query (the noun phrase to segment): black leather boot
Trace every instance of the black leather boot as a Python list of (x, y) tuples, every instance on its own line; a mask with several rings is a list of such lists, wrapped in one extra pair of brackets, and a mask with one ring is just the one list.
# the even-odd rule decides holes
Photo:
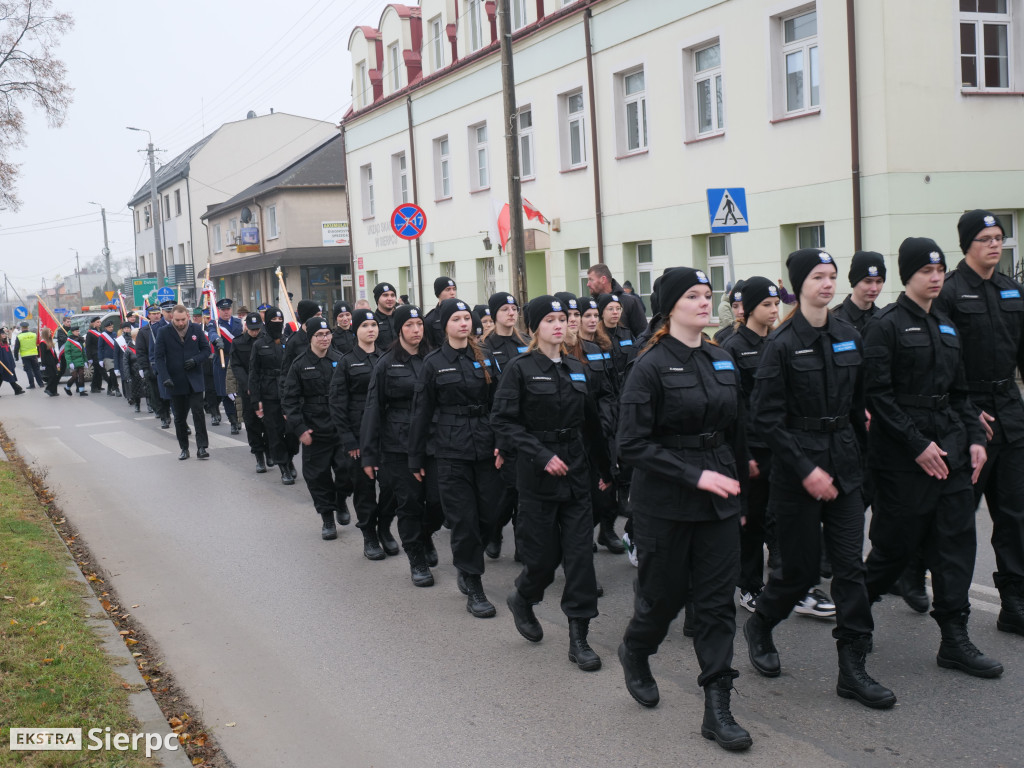
[(279, 465), (282, 480), (282, 484), (287, 485), (293, 485), (295, 482), (295, 477), (291, 473), (288, 468), (287, 463)]
[(333, 540), (337, 538), (337, 531), (335, 525), (333, 512), (325, 512), (320, 514), (323, 522), (322, 533), (322, 539), (327, 540)]
[(917, 553), (906, 567), (900, 577), (897, 586), (898, 591), (908, 606), (918, 613), (927, 613), (930, 606), (930, 600), (925, 589), (925, 568), (921, 554)]
[(437, 551), (432, 540), (432, 536), (428, 534), (424, 534), (423, 538), (424, 552), (426, 562), (429, 567), (437, 567), (439, 561)]
[(618, 648), (618, 656), (624, 672), (627, 691), (640, 704), (645, 707), (652, 708), (660, 702), (660, 695), (657, 684), (652, 675), (649, 665), (649, 656), (631, 652), (623, 641)]
[(748, 646), (748, 653), (751, 663), (758, 672), (764, 676), (775, 677), (779, 675), (781, 671), (780, 659), (771, 633), (775, 623), (756, 610), (747, 620), (743, 630)]
[(516, 629), (524, 638), (531, 642), (539, 642), (543, 637), (543, 630), (533, 611), (533, 606), (515, 589), (508, 597), (506, 601), (512, 615)]
[(362, 529), (364, 541), (364, 555), (367, 559), (377, 561), (385, 559), (385, 554), (378, 539), (377, 532), (371, 529)]
[(971, 642), (967, 630), (968, 613), (963, 613), (957, 616), (943, 621), (939, 623), (942, 638), (936, 661), (941, 668), (958, 669), (976, 677), (993, 678), (1000, 676), (1003, 672), (1003, 665), (996, 660), (986, 656)]
[(349, 525), (351, 521), (351, 514), (349, 511), (344, 499), (342, 499), (342, 505), (340, 509), (336, 510), (336, 517), (338, 525), (345, 526)]
[(1024, 635), (1024, 586), (1004, 586), (1000, 591), (1001, 601), (1001, 608), (997, 621), (997, 628), (1001, 631)]
[(694, 622), (694, 606), (692, 602), (687, 602), (684, 607), (684, 617), (682, 629), (683, 635), (686, 637), (693, 638), (696, 634)]
[[(140, 413), (140, 404), (139, 402), (135, 402), (134, 407), (134, 413)], [(70, 394), (70, 391), (68, 391), (68, 394)]]
[(474, 574), (464, 574), (464, 580), (467, 590), (467, 611), (477, 618), (489, 618), (495, 616), (496, 612), (495, 607), (487, 599), (482, 586), (481, 576)]
[(894, 693), (871, 678), (866, 671), (865, 663), (869, 638), (864, 638), (853, 641), (837, 640), (839, 671), (836, 691), (841, 698), (855, 699), (867, 707), (878, 709), (887, 709), (893, 707), (896, 701)]
[(722, 675), (705, 684), (704, 689), (705, 698), (704, 717), (701, 729), (702, 734), (706, 739), (714, 740), (723, 748), (730, 751), (741, 751), (749, 748), (753, 744), (749, 732), (737, 724), (731, 712), (730, 705), (732, 682), (730, 675)]
[(275, 466), (276, 463), (268, 452), (265, 457), (266, 464), (268, 468)]
[(219, 411), (211, 413), (211, 426), (219, 426), (221, 423), (221, 419)]
[(625, 553), (625, 548), (620, 539), (615, 532), (613, 524), (607, 521), (601, 521), (600, 528), (597, 540), (598, 544), (604, 547), (613, 554), (621, 554)]
[(257, 452), (255, 455), (257, 466), (256, 472), (261, 474), (267, 472), (267, 466), (265, 460), (264, 454), (261, 452)]
[(407, 555), (409, 559), (412, 584), (418, 587), (429, 587), (435, 584), (434, 578), (426, 563), (423, 551), (421, 546), (412, 545), (407, 550)]
[(230, 433), (232, 435), (238, 435), (240, 432), (240, 426), (238, 422), (231, 422), (231, 426)]
[(390, 522), (387, 524), (379, 524), (377, 531), (379, 540), (384, 552), (389, 556), (397, 556), (400, 552), (400, 548), (398, 543), (392, 534), (390, 528)]
[(503, 540), (501, 532), (497, 532), (490, 540), (485, 547), (485, 555), (492, 559), (497, 559), (500, 557)]
[(601, 660), (597, 653), (589, 646), (587, 639), (589, 628), (589, 619), (579, 618), (569, 618), (569, 625), (570, 645), (568, 653), (569, 660), (576, 664), (582, 671), (595, 671), (601, 668)]

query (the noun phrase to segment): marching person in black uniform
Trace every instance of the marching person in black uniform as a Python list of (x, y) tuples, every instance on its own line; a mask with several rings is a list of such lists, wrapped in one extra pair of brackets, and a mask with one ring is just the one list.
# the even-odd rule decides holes
[(266, 437), (263, 423), (256, 413), (257, 402), (251, 397), (249, 385), (251, 359), (256, 340), (262, 332), (263, 322), (258, 313), (248, 313), (245, 319), (244, 332), (234, 338), (230, 346), (228, 362), (237, 384), (242, 407), (242, 418), (246, 428), (246, 435), (250, 450), (256, 460), (258, 474), (267, 472), (266, 458), (267, 450)]
[(457, 293), (457, 287), (454, 280), (445, 276), (435, 278), (433, 285), (434, 293), (437, 299), (437, 305), (427, 313), (423, 320), (425, 328), (425, 337), (432, 348), (437, 348), (441, 346), (446, 336), (440, 322), (439, 308), (441, 303), (450, 298), (455, 298)]
[(178, 304), (172, 310), (170, 324), (161, 328), (157, 336), (154, 356), (157, 375), (163, 389), (170, 396), (176, 435), (181, 451), (178, 460), (187, 460), (189, 456), (189, 429), (187, 423), (188, 413), (192, 413), (197, 447), (197, 458), (204, 459), (209, 457), (208, 448), (209, 443), (203, 406), (204, 383), (201, 364), (210, 356), (210, 344), (200, 324), (190, 322), (188, 308)]
[(102, 332), (97, 343), (99, 356), (106, 379), (108, 396), (122, 397), (118, 381), (122, 352), (116, 340), (116, 335), (113, 318), (108, 318), (103, 324)]
[(620, 455), (636, 468), (630, 501), (639, 560), (633, 615), (618, 651), (629, 693), (643, 706), (655, 707), (661, 698), (647, 659), (656, 652), (688, 597), (695, 603), (694, 645), (701, 672), (698, 678), (706, 697), (701, 734), (729, 750), (744, 750), (753, 743), (748, 732), (734, 721), (730, 708), (732, 681), (739, 674), (732, 666), (736, 608), (733, 598), (739, 563), (740, 490), (747, 473), (743, 402), (738, 372), (730, 355), (702, 338), (713, 309), (710, 283), (702, 271), (684, 267), (665, 270), (659, 290), (659, 303), (668, 320), (635, 363), (621, 395), (618, 441)]
[(1024, 298), (1020, 284), (997, 271), (1006, 234), (998, 217), (989, 211), (976, 210), (963, 214), (958, 223), (959, 242), (965, 257), (949, 274), (935, 306), (952, 320), (959, 332), (971, 402), (981, 410), (981, 422), (986, 433), (988, 459), (974, 488), (976, 506), (984, 494), (993, 524), (991, 540), (996, 560), (994, 583), (1000, 593), (1001, 610), (996, 623), (999, 630), (1024, 635), (1024, 461), (1024, 404), (1015, 377), (1024, 367)]
[(387, 350), (395, 340), (396, 336), (393, 319), (393, 314), (397, 301), (397, 295), (395, 287), (389, 283), (382, 282), (373, 287), (373, 294), (377, 305), (374, 315), (380, 327), (377, 342), (377, 346), (382, 352)]
[[(143, 393), (147, 401), (147, 412), (152, 413), (157, 412), (161, 407), (157, 388), (155, 371), (152, 361), (151, 353), (155, 344), (155, 333), (152, 326), (160, 319), (160, 308), (156, 305), (150, 305), (147, 309), (147, 317), (148, 323), (140, 328), (135, 340), (139, 368), (142, 378)], [(157, 413), (158, 419), (161, 413)]]
[(92, 371), (92, 377), (90, 387), (90, 394), (96, 394), (102, 391), (104, 376), (99, 347), (101, 343), (102, 331), (100, 325), (101, 317), (92, 317), (89, 322), (89, 328), (85, 335), (85, 347), (87, 359)]
[(330, 409), (337, 433), (349, 460), (347, 464), (350, 475), (358, 528), (362, 531), (364, 542), (364, 556), (371, 560), (384, 560), (386, 553), (393, 556), (399, 554), (399, 547), (390, 532), (391, 518), (385, 513), (385, 505), (378, 503), (375, 478), (369, 477), (363, 472), (360, 459), (360, 428), (366, 405), (367, 391), (380, 355), (375, 345), (379, 327), (371, 311), (359, 310), (354, 316), (357, 344), (352, 351), (343, 356), (335, 371), (330, 390)]
[(977, 677), (998, 677), (1003, 671), (1002, 664), (981, 654), (968, 637), (969, 596), (976, 558), (976, 540), (973, 488), (986, 460), (985, 435), (967, 391), (958, 332), (949, 319), (932, 305), (942, 289), (946, 270), (945, 257), (938, 245), (929, 238), (906, 238), (899, 248), (899, 272), (906, 290), (866, 328), (865, 342), (867, 403), (873, 419), (869, 435), (869, 461), (877, 483), (870, 531), (872, 549), (866, 561), (868, 594), (872, 600), (883, 594), (921, 547), (933, 576), (934, 608), (932, 612), (943, 637), (936, 660), (941, 667), (959, 669)]
[(494, 323), (489, 306), (486, 304), (479, 304), (474, 306), (472, 311), (475, 316), (479, 318), (480, 324), (482, 331), (481, 335), (485, 335), (493, 329)]
[(744, 319), (744, 306), (743, 297), (746, 284), (746, 280), (738, 280), (730, 292), (728, 298), (733, 316), (732, 322), (728, 322), (715, 333), (713, 337), (714, 342), (720, 346), (735, 333), (739, 325)]
[(382, 489), (393, 496), (398, 520), (398, 532), (409, 561), (412, 583), (419, 587), (433, 586), (435, 580), (429, 568), (439, 563), (431, 537), (441, 526), (443, 517), (437, 485), (437, 474), (434, 456), (428, 455), (425, 476), (421, 483), (409, 470), (408, 454), (410, 417), (416, 382), (423, 367), (423, 358), (430, 348), (424, 338), (424, 325), (419, 308), (412, 305), (403, 305), (395, 309), (394, 319), (398, 340), (380, 359), (374, 369), (366, 398), (360, 433), (361, 462), (366, 476), (379, 480)]
[(290, 333), (286, 327), (282, 332), (282, 342), (284, 354), (282, 362), (281, 373), (282, 378), (281, 385), (283, 392), (283, 379), (289, 372), (291, 365), (298, 356), (309, 350), (310, 340), (305, 331), (305, 324), (308, 320), (323, 315), (319, 304), (309, 300), (300, 300), (295, 309), (296, 319), (299, 327)]
[(345, 452), (334, 425), (329, 406), (330, 384), (341, 357), (331, 347), (331, 330), (326, 320), (319, 316), (308, 319), (303, 329), (310, 340), (309, 349), (297, 356), (283, 379), (281, 403), (288, 429), (297, 436), (302, 446), (303, 476), (323, 525), (321, 533), (323, 540), (337, 539), (336, 521), (343, 526), (351, 522), (346, 499), (351, 493), (351, 478)]
[(746, 280), (741, 291), (742, 296), (741, 321), (735, 332), (727, 337), (721, 347), (731, 354), (739, 370), (743, 398), (748, 411), (747, 432), (747, 443), (750, 454), (749, 477), (743, 488), (743, 493), (746, 500), (745, 517), (740, 536), (740, 564), (738, 586), (740, 593), (740, 604), (749, 611), (754, 611), (757, 599), (764, 585), (764, 548), (767, 543), (769, 554), (769, 567), (777, 567), (777, 544), (767, 523), (771, 453), (764, 439), (757, 436), (751, 429), (749, 408), (750, 396), (754, 388), (755, 375), (767, 337), (778, 320), (780, 302), (775, 284), (767, 278), (756, 276)]
[(157, 418), (161, 420), (161, 429), (169, 429), (171, 413), (169, 394), (163, 388), (162, 381), (157, 372), (155, 361), (156, 341), (162, 328), (170, 325), (173, 310), (176, 305), (174, 301), (169, 300), (163, 302), (159, 305), (161, 317), (155, 321), (151, 321), (150, 325), (146, 329), (149, 335), (147, 346), (150, 363), (149, 371), (151, 376), (150, 383)]
[[(600, 669), (602, 660), (587, 642), (590, 619), (596, 617), (598, 593), (592, 553), (593, 518), (590, 506), (589, 470), (584, 442), (601, 444), (598, 419), (583, 364), (563, 351), (567, 317), (566, 307), (554, 296), (539, 296), (527, 305), (527, 320), (533, 336), (528, 353), (517, 357), (504, 369), (495, 398), (492, 422), (500, 444), (514, 446), (519, 507), (516, 537), (523, 568), (507, 601), (518, 632), (530, 642), (540, 642), (544, 633), (531, 607), (540, 602), (560, 563), (566, 571), (561, 605), (570, 627), (569, 659), (585, 672)], [(607, 458), (603, 470), (608, 473)]]
[(873, 251), (858, 251), (853, 255), (849, 275), (851, 292), (840, 305), (832, 310), (832, 314), (848, 322), (863, 334), (868, 321), (877, 316), (880, 310), (875, 303), (884, 286), (887, 274), (883, 255)]
[(214, 386), (217, 399), (210, 403), (213, 426), (220, 424), (219, 404), (223, 406), (231, 427), (230, 434), (239, 435), (240, 427), (235, 401), (227, 394), (226, 383), (227, 368), (230, 364), (230, 354), (234, 340), (244, 334), (243, 322), (232, 314), (233, 300), (229, 298), (217, 300), (215, 310), (218, 315), (218, 324), (210, 322), (206, 329), (214, 348), (211, 357)]
[(438, 486), (444, 512), (450, 526), (453, 561), (458, 571), (458, 587), (467, 597), (467, 611), (477, 618), (494, 617), (496, 608), (486, 599), (481, 579), (484, 569), (484, 545), (491, 535), (497, 518), (496, 499), (500, 496), (501, 483), (497, 470), (494, 435), (488, 419), (495, 383), (491, 358), (482, 351), (472, 337), (472, 320), (469, 306), (458, 299), (447, 299), (440, 307), (440, 318), (447, 337), (444, 345), (426, 356), (415, 394), (409, 440), (409, 468), (421, 481), (425, 474), (428, 441), (432, 441), (436, 458)]
[(611, 342), (610, 354), (617, 376), (617, 385), (620, 390), (627, 365), (636, 357), (637, 350), (634, 337), (629, 328), (621, 324), (622, 308), (619, 297), (614, 294), (602, 294), (597, 299), (598, 308), (601, 318), (603, 329)]
[[(64, 314), (61, 320), (61, 324), (57, 329), (55, 340), (56, 344), (58, 350), (62, 350), (70, 333), (71, 327), (71, 318), (69, 314)], [(68, 364), (63, 354), (60, 354), (59, 359), (58, 379), (62, 378), (66, 373)]]
[(798, 303), (785, 322), (769, 339), (762, 354), (752, 398), (753, 432), (766, 441), (772, 453), (771, 497), (782, 564), (781, 571), (773, 571), (744, 627), (751, 663), (763, 676), (776, 677), (782, 669), (771, 632), (806, 595), (819, 578), (822, 523), (833, 572), (832, 594), (837, 610), (837, 626), (833, 631), (839, 657), (838, 695), (874, 708), (891, 708), (896, 695), (866, 674), (865, 660), (871, 641), (873, 626), (862, 558), (864, 517), (860, 447), (866, 431), (863, 389), (861, 336), (852, 326), (830, 315), (827, 308), (834, 296), (837, 271), (832, 257), (821, 249), (802, 249), (790, 254), (786, 264)]
[(353, 320), (351, 307), (345, 300), (334, 303), (333, 314), (335, 321), (335, 326), (332, 337), (332, 347), (342, 355), (346, 354), (351, 351), (356, 344), (356, 335), (352, 325)]
[(262, 420), (267, 446), (266, 462), (268, 466), (277, 465), (280, 469), (282, 484), (293, 486), (296, 476), (291, 459), (298, 451), (289, 444), (298, 444), (298, 440), (286, 427), (281, 404), (280, 379), (284, 354), (281, 337), (284, 326), (283, 312), (277, 307), (271, 306), (264, 311), (264, 328), (254, 342), (251, 353), (249, 369), (249, 392), (258, 417)]

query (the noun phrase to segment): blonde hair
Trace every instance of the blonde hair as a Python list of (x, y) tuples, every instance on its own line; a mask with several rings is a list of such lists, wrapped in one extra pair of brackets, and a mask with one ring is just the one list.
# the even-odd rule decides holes
[(488, 367), (485, 363), (485, 357), (482, 349), (477, 339), (471, 334), (467, 339), (469, 346), (475, 360), (484, 372), (485, 381), (490, 385), (491, 379)]
[(638, 355), (642, 355), (651, 349), (660, 342), (665, 336), (669, 334), (670, 326), (668, 319), (666, 319), (662, 326), (655, 332), (641, 350)]

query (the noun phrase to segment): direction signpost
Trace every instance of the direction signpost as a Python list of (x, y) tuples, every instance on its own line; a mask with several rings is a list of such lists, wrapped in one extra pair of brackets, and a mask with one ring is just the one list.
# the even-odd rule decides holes
[(404, 203), (395, 208), (391, 216), (391, 227), (396, 236), (407, 241), (409, 252), (409, 275), (408, 286), (410, 301), (415, 304), (414, 283), (413, 277), (414, 271), (412, 245), (412, 241), (418, 239), (425, 231), (427, 220), (425, 212), (417, 205), (413, 203)]
[(161, 303), (167, 301), (172, 301), (176, 299), (174, 288), (166, 287), (166, 286), (157, 290), (156, 295), (158, 303)]
[(26, 307), (22, 306), (17, 306), (14, 310), (14, 314), (15, 318), (19, 320), (25, 320), (28, 316), (28, 311)]

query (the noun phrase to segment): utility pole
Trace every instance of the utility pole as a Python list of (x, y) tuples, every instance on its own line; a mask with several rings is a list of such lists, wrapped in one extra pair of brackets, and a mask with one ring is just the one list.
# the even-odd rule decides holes
[(77, 248), (69, 248), (70, 250), (74, 250), (76, 254), (76, 274), (78, 279), (79, 291), (79, 305), (84, 304), (84, 300), (81, 277), (81, 273), (79, 259), (79, 252)]
[(104, 286), (104, 290), (111, 290), (117, 287), (112, 278), (110, 257), (111, 253), (109, 247), (105, 209), (100, 203), (89, 201), (89, 203), (101, 207), (101, 215), (103, 227), (104, 242), (104, 246), (101, 252), (105, 259), (106, 267), (106, 281)]
[[(161, 228), (163, 216), (156, 182), (155, 159), (155, 151), (149, 130), (132, 127), (128, 127), (128, 130), (146, 132), (150, 140), (147, 146), (148, 159), (150, 171), (151, 201), (151, 222), (153, 229), (154, 243), (156, 255), (157, 285), (158, 289), (165, 286), (165, 269), (163, 248), (161, 234)], [(106, 248), (108, 261), (108, 276), (109, 274), (109, 249)]]
[(525, 270), (524, 228), (520, 178), (517, 115), (513, 61), (511, 20), (509, 0), (498, 0), (500, 27), (500, 46), (501, 54), (508, 188), (510, 215), (510, 244), (509, 254), (511, 274), (511, 292), (524, 307), (529, 300)]

